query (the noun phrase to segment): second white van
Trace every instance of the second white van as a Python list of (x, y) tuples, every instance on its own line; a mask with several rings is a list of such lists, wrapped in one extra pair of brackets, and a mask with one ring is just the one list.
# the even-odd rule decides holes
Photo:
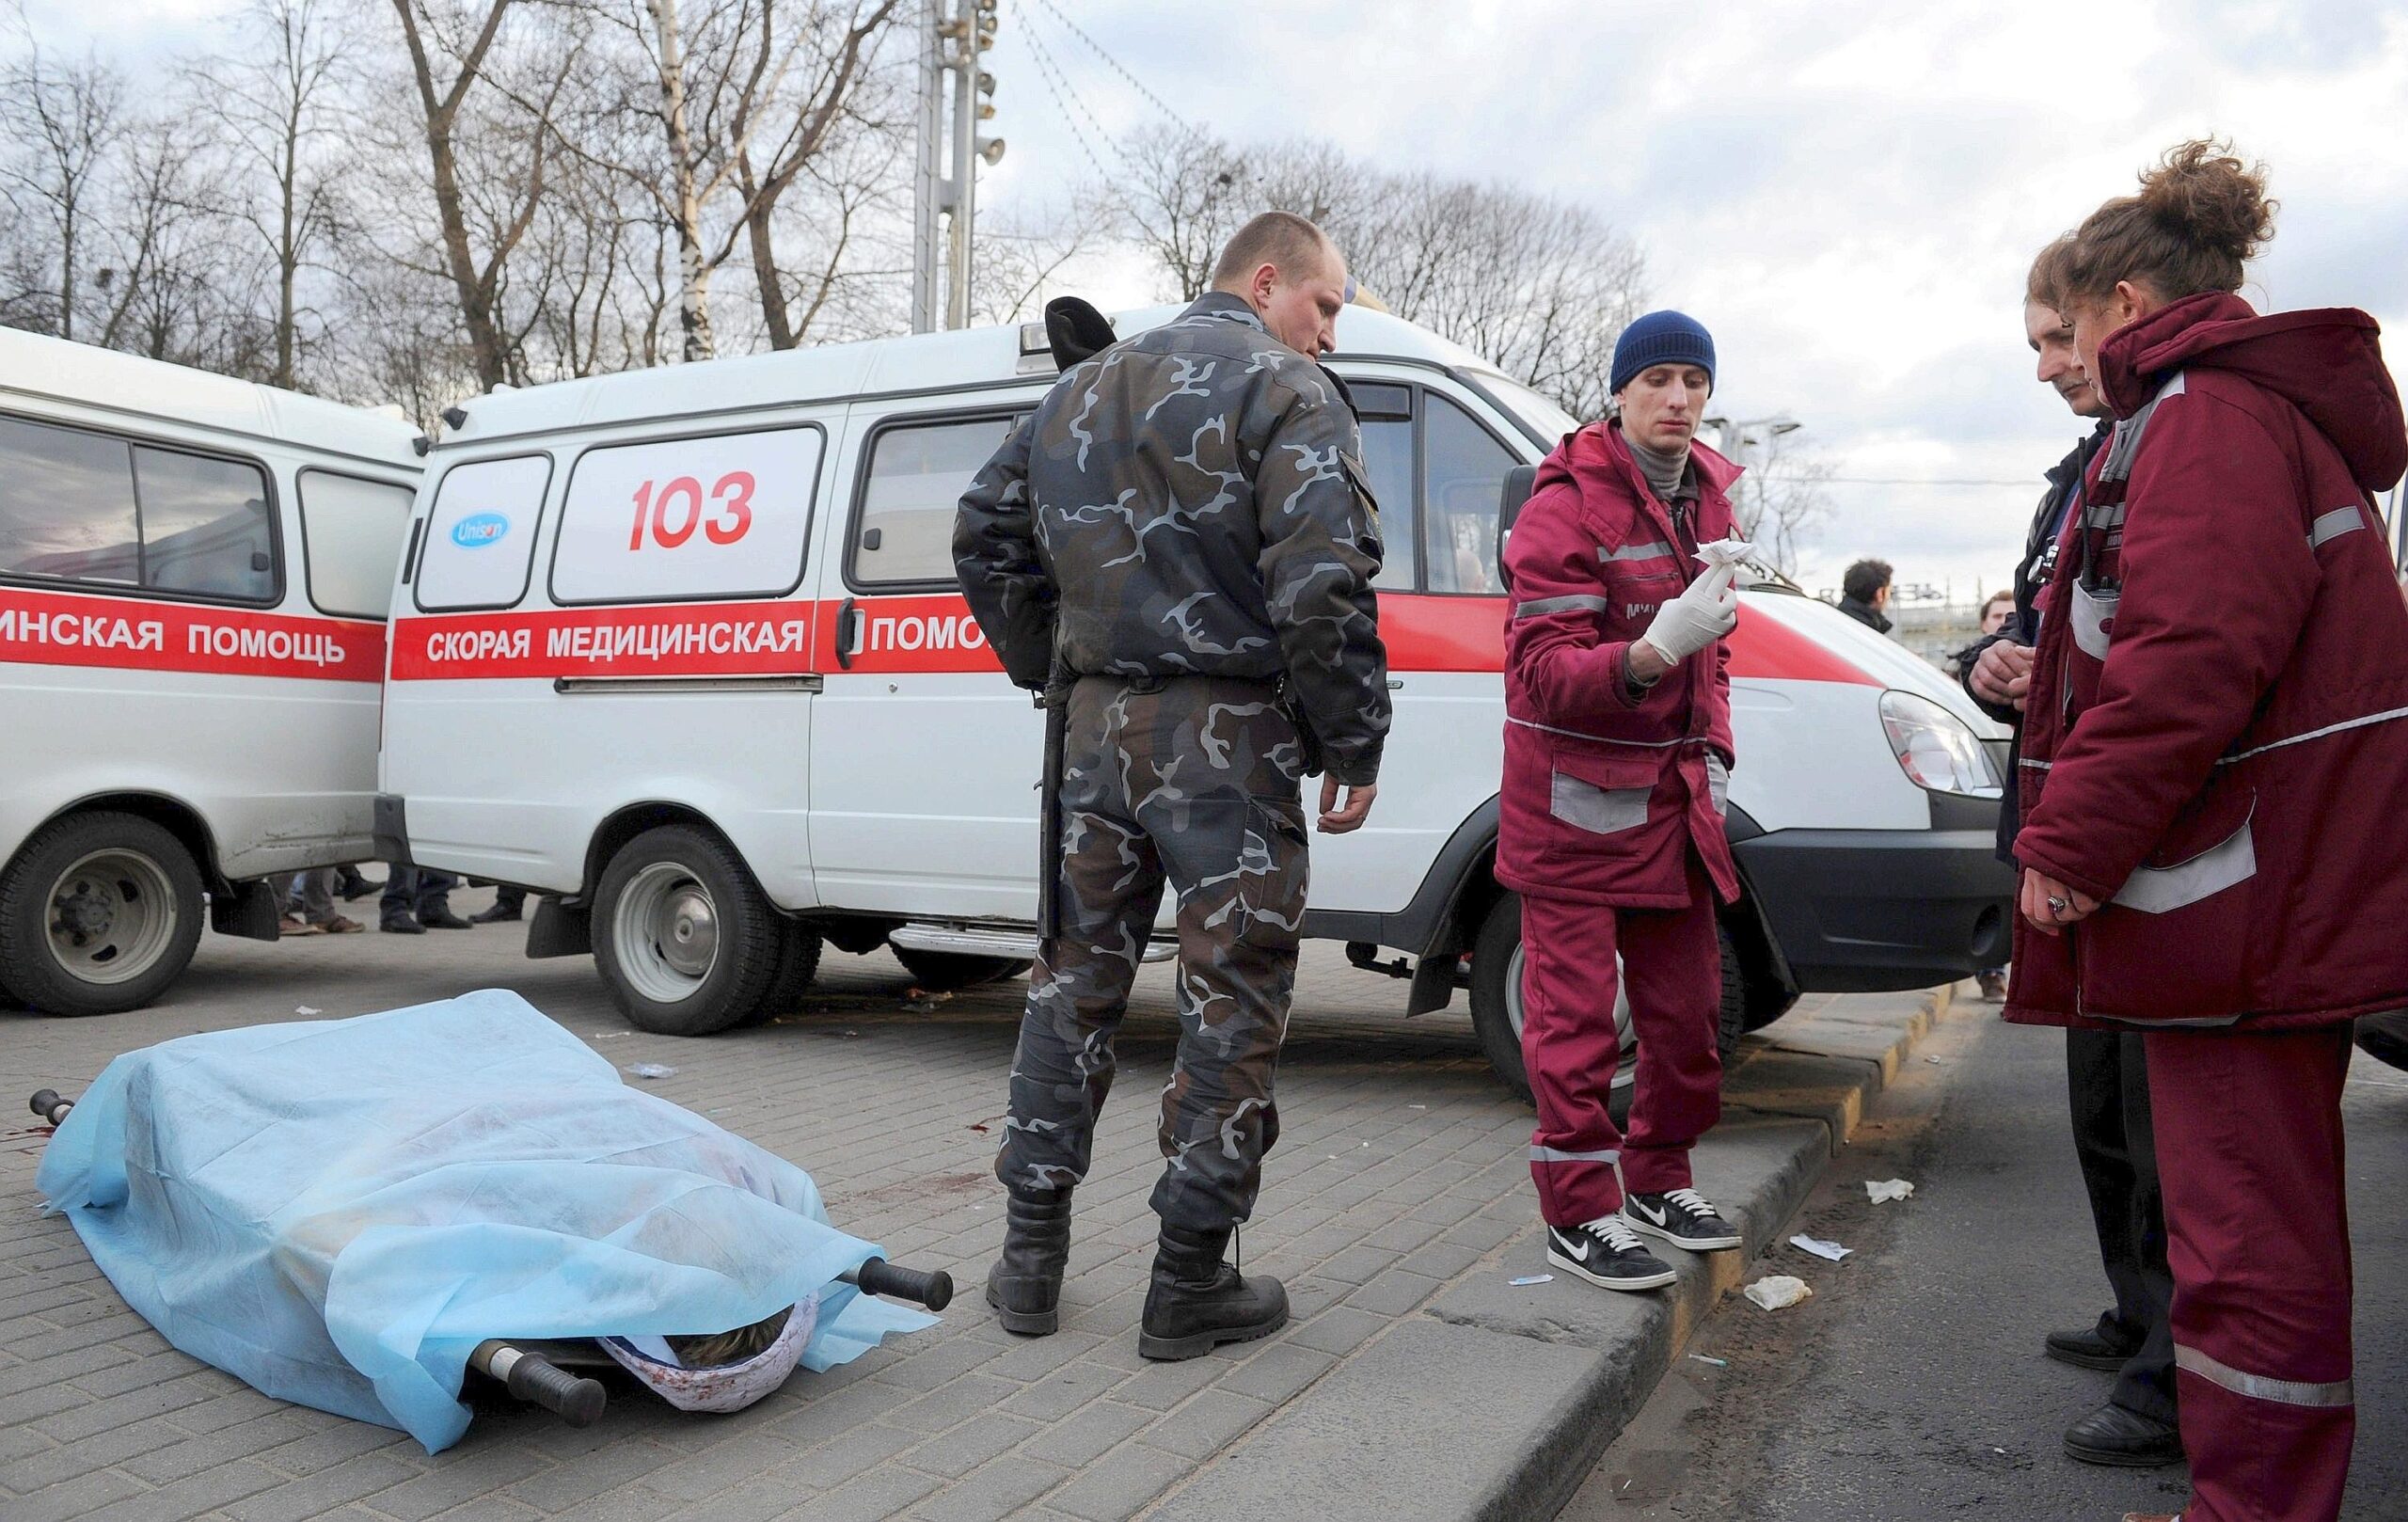
[[(567, 382), (477, 399), (431, 456), (393, 605), (378, 829), (381, 853), (540, 891), (530, 955), (594, 954), (620, 1006), (644, 1028), (697, 1035), (787, 1008), (827, 943), (855, 953), (890, 945), (925, 986), (1009, 975), (1032, 956), (1040, 715), (1004, 677), (952, 579), (954, 507), (970, 478), (1055, 377), (1040, 327), (927, 335)], [(1361, 832), (1315, 840), (1309, 933), (1344, 942), (1359, 966), (1411, 978), (1411, 1009), (1441, 1008), (1463, 988), (1495, 1065), (1518, 1082), (1519, 902), (1492, 879), (1501, 754), (1504, 601), (1496, 555), (1508, 477), (1549, 450), (1575, 420), (1480, 359), (1392, 315), (1349, 308), (1331, 363), (1352, 388), (1389, 541), (1379, 602), (1396, 707), (1376, 811)], [(1738, 751), (1728, 815), (1748, 896), (1726, 914), (1726, 1037), (1772, 1020), (1803, 991), (1924, 987), (2004, 959), (2010, 877), (1991, 855), (2004, 738), (1940, 674), (1828, 607), (1777, 585), (1747, 591), (1731, 665)], [(1172, 316), (1168, 309), (1119, 317), (1123, 335)]]

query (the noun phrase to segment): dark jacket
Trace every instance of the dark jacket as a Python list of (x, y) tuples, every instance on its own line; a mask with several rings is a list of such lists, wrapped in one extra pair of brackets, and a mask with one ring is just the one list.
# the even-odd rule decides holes
[(2103, 902), (2099, 911), (2052, 938), (2018, 920), (2007, 1019), (2036, 1023), (2311, 1027), (2408, 1006), (2408, 621), (2373, 499), (2408, 468), (2408, 431), (2369, 317), (2349, 309), (2258, 316), (2239, 296), (2212, 293), (2178, 301), (2117, 331), (2101, 345), (2096, 378), (2119, 421), (2114, 442), (2094, 461), (2046, 592), (2018, 769), (2025, 804), (2015, 853), (2022, 863)]
[(1882, 635), (1888, 635), (1895, 626), (1882, 612), (1862, 600), (1851, 597), (1845, 597), (1837, 604), (1839, 610)]
[(1199, 674), (1277, 682), (1323, 745), (1327, 772), (1351, 786), (1374, 781), (1391, 710), (1371, 585), (1383, 554), (1354, 417), (1324, 371), (1272, 337), (1242, 299), (1214, 292), (1167, 325), (1115, 344), (1065, 374), (981, 471), (959, 504), (954, 545), (958, 579), (982, 629), (1019, 686), (1044, 687), (1051, 672), (1144, 678)]
[(2001, 801), (1996, 851), (2001, 860), (2013, 863), (2012, 845), (2020, 823), (2020, 812), (2014, 784), (2016, 755), (2020, 754), (2021, 713), (2010, 706), (1990, 704), (1974, 694), (1969, 680), (1981, 656), (1990, 645), (2004, 641), (2030, 646), (2036, 639), (2038, 619), (2034, 602), (2052, 573), (2064, 509), (2077, 489), (2090, 463), (2112, 431), (2112, 420), (2102, 418), (2089, 435), (2045, 474), (2046, 487), (2036, 512), (2014, 579), (2015, 610), (2000, 631), (1980, 639), (1959, 655), (1958, 676), (1967, 695), (1990, 717), (2012, 729), (2006, 790)]
[(1627, 679), (1627, 652), (1662, 606), (1703, 572), (1694, 548), (1735, 532), (1728, 491), (1740, 470), (1702, 444), (1690, 450), (1694, 499), (1673, 511), (1646, 484), (1616, 421), (1575, 432), (1544, 462), (1504, 551), (1511, 609), (1506, 632), (1504, 768), (1497, 874), (1499, 882), (1525, 893), (1622, 908), (1680, 908), (1690, 902), (1686, 859), (1693, 847), (1726, 902), (1738, 891), (1723, 820), (1733, 748), (1727, 641), (1698, 651), (1648, 689), (1634, 690)]

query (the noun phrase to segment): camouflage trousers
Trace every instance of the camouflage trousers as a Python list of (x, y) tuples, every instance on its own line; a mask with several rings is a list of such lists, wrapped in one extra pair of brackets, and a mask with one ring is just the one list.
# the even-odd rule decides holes
[(1061, 813), (1064, 843), (1059, 934), (1042, 944), (1021, 1029), (997, 1175), (1011, 1191), (1038, 1197), (1064, 1192), (1086, 1177), (1096, 1122), (1115, 1075), (1114, 1040), (1166, 881), (1177, 902), (1179, 1043), (1174, 1075), (1162, 1093), (1159, 1141), (1167, 1164), (1150, 1202), (1164, 1223), (1193, 1230), (1226, 1230), (1249, 1217), (1259, 1185), (1261, 1161), (1279, 1134), (1273, 1084), (1291, 1001), (1308, 880), (1297, 733), (1264, 683), (1196, 677), (1139, 682), (1085, 677), (1070, 693)]

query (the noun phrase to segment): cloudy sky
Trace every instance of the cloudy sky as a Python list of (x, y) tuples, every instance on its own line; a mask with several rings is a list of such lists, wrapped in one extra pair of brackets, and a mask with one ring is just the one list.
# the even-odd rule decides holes
[[(1637, 236), (1648, 256), (1654, 299), (1695, 314), (1716, 333), (1723, 403), (1739, 418), (1788, 412), (1837, 468), (1831, 523), (1808, 554), (1808, 585), (1829, 585), (1861, 553), (1892, 559), (1903, 580), (1997, 587), (2010, 569), (2037, 493), (2036, 477), (2081, 432), (2052, 394), (2035, 381), (2019, 323), (2022, 276), (2035, 250), (2108, 197), (2130, 192), (2136, 169), (2178, 139), (2217, 132), (2270, 164), (2284, 212), (2246, 295), (2263, 309), (2360, 305), (2394, 334), (2394, 373), (2408, 373), (2408, 8), (2369, 0), (2274, 3), (1746, 3), (1671, 8), (1581, 0), (1275, 0), (1201, 7), (1146, 0), (1003, 0), (997, 126), (1011, 145), (989, 198), (1001, 206), (1050, 195), (1086, 163), (1029, 44), (1034, 35), (1107, 133), (1137, 127), (1159, 110), (1063, 24), (1065, 14), (1155, 94), (1189, 119), (1234, 139), (1322, 136), (1377, 165), (1508, 181), (1578, 201)], [(1897, 486), (1900, 480), (2010, 482), (1989, 486)]]
[[(1717, 334), (1723, 404), (1741, 418), (1788, 412), (1835, 468), (1832, 522), (1807, 552), (1806, 583), (1825, 587), (1858, 554), (1892, 559), (1904, 580), (1994, 588), (2009, 571), (2044, 468), (2081, 431), (2033, 375), (2020, 328), (2020, 280), (2032, 252), (2106, 198), (2130, 191), (2135, 170), (2173, 141), (2222, 133), (2273, 167), (2280, 230), (2244, 293), (2264, 310), (2346, 304), (2369, 309), (2394, 335), (2395, 373), (2408, 367), (2408, 8), (2380, 0), (2089, 0), (1756, 1), (1673, 8), (1584, 0), (1002, 0), (996, 123), (1010, 151), (982, 194), (986, 206), (1022, 214), (1058, 202), (1118, 135), (1172, 111), (1236, 140), (1323, 137), (1378, 166), (1506, 181), (1580, 202), (1637, 237), (1647, 254), (1655, 300), (1696, 314)], [(230, 8), (218, 0), (32, 0), (37, 25), (65, 40), (84, 27), (172, 50)], [(1153, 295), (1124, 264), (1082, 273), (1106, 305)], [(1058, 66), (1068, 102), (1039, 68), (1035, 42)], [(1101, 129), (1084, 149), (1069, 123), (1083, 112)]]

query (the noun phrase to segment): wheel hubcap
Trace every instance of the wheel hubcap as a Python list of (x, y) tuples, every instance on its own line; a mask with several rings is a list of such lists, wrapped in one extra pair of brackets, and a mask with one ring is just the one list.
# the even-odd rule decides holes
[[(1625, 1060), (1618, 1061), (1611, 1083), (1613, 1089), (1626, 1087), (1635, 1081), (1635, 1061), (1629, 1059), (1636, 1052), (1626, 984), (1621, 959), (1616, 957), (1616, 997), (1614, 1014), (1617, 1044)], [(1522, 991), (1526, 959), (1521, 942), (1515, 942), (1506, 973), (1506, 1007), (1512, 1028), (1517, 1041), (1524, 1036), (1525, 1009)]]
[(708, 890), (689, 870), (673, 863), (657, 863), (641, 869), (622, 893), (612, 921), (620, 970), (636, 991), (655, 1003), (675, 1003), (695, 993), (716, 964), (720, 939), (715, 906)]
[(61, 969), (82, 981), (101, 985), (118, 985), (141, 976), (155, 965), (173, 940), (181, 915), (165, 870), (150, 858), (133, 850), (104, 849), (76, 860), (55, 880), (50, 893), (47, 940), (53, 958)]

